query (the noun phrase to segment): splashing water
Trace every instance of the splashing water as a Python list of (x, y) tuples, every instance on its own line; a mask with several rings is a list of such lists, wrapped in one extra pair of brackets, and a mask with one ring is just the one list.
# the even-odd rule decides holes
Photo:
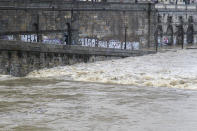
[(26, 77), (39, 77), (59, 79), (71, 79), (76, 81), (95, 82), (106, 83), (123, 84), (127, 84), (135, 86), (156, 87), (182, 88), (187, 89), (197, 89), (197, 50), (172, 50), (165, 53), (160, 53), (154, 54), (138, 57), (131, 57), (123, 59), (112, 60), (106, 61), (101, 61), (93, 63), (84, 63), (68, 66), (61, 67), (57, 67), (50, 69), (45, 69), (37, 71), (32, 72)]
[(0, 73), (0, 83), (1, 81), (10, 80), (19, 79), (19, 78), (8, 75), (1, 75)]
[[(25, 78), (16, 78), (9, 76), (0, 75), (0, 130), (29, 131), (35, 131), (40, 130), (44, 131), (57, 130), (82, 131), (131, 131), (146, 131), (150, 130), (161, 131), (197, 131), (196, 123), (197, 119), (197, 90), (191, 90), (173, 89), (177, 88), (196, 89), (197, 60), (197, 51), (193, 50), (179, 50), (175, 51), (170, 51), (166, 53), (161, 53), (139, 57), (133, 57), (122, 59), (83, 64), (83, 63), (70, 66), (58, 67), (50, 69), (45, 69), (32, 72)], [(155, 87), (171, 87), (169, 88), (150, 88)], [(116, 83), (114, 84), (99, 84), (101, 83)], [(90, 83), (92, 82), (101, 82), (99, 83)], [(120, 85), (122, 84), (131, 84), (129, 85)], [(77, 82), (79, 81), (87, 81), (85, 82)]]

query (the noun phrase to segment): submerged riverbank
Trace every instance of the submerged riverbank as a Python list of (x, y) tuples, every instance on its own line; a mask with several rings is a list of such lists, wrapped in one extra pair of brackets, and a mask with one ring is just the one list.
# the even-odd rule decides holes
[(45, 69), (37, 71), (32, 72), (26, 77), (31, 78), (50, 78), (68, 80), (91, 82), (109, 83), (120, 84), (126, 84), (135, 86), (154, 87), (161, 87), (178, 88), (193, 89), (197, 89), (197, 50), (170, 50), (170, 51), (163, 53), (152, 54), (144, 56), (136, 57), (131, 57), (122, 59), (103, 61), (92, 63), (85, 63), (77, 64), (69, 66), (56, 67), (51, 69)]

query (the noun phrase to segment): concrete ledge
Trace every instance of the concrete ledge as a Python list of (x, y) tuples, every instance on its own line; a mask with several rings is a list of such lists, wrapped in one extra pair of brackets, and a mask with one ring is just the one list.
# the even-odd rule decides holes
[(196, 4), (194, 5), (179, 5), (165, 4), (156, 4), (155, 7), (158, 11), (167, 11), (165, 12), (174, 11), (178, 12), (181, 11), (185, 11), (183, 12), (187, 11), (196, 12), (197, 10), (197, 5)]
[(34, 70), (36, 70), (44, 68), (51, 68), (57, 66), (62, 66), (74, 64), (82, 62), (91, 62), (105, 60), (121, 58), (132, 56), (138, 56), (146, 54), (155, 53), (154, 51), (137, 51), (125, 50), (115, 49), (97, 48), (89, 47), (75, 46), (57, 45), (53, 44), (33, 43), (27, 43), (19, 41), (10, 41), (0, 40), (0, 74), (7, 74), (15, 76), (24, 76), (30, 72)]
[(86, 47), (77, 45), (73, 46), (67, 45), (47, 44), (39, 43), (33, 43), (13, 41), (0, 40), (0, 50), (20, 51), (22, 51), (38, 52), (43, 53), (59, 53), (76, 54), (80, 54), (95, 55), (110, 56), (127, 57), (135, 55), (135, 56), (140, 55), (152, 53), (155, 53), (152, 51), (132, 50), (128, 50), (114, 49), (108, 48), (90, 47)]

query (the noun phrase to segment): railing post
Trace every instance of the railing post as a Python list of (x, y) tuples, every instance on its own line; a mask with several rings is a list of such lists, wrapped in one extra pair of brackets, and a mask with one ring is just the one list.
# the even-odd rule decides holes
[(158, 52), (158, 40), (156, 43), (156, 52)]
[(148, 3), (148, 9), (147, 13), (149, 14), (147, 14), (148, 16), (147, 20), (148, 18), (148, 48), (150, 48), (150, 40), (151, 26), (151, 11), (152, 11), (151, 7), (151, 3)]
[(37, 14), (37, 25), (36, 29), (37, 35), (37, 42), (40, 42), (39, 31), (39, 14)]
[(127, 26), (125, 26), (125, 44), (124, 48), (126, 51), (127, 46), (126, 42), (127, 44)]
[(68, 38), (66, 42), (69, 46), (70, 45), (73, 44), (70, 42), (72, 42), (71, 38), (72, 40), (71, 33), (71, 28), (70, 23), (67, 23), (67, 28), (68, 34)]

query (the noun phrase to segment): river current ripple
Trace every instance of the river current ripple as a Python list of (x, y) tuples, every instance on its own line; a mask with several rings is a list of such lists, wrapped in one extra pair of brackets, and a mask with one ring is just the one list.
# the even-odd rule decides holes
[(175, 50), (164, 53), (160, 53), (139, 57), (132, 57), (123, 59), (106, 61), (91, 63), (83, 63), (70, 66), (59, 67), (32, 72), (26, 78), (17, 78), (9, 76), (0, 75), (0, 131), (48, 131), (52, 130), (65, 131), (197, 131), (197, 54), (197, 50)]
[(134, 87), (129, 85), (105, 84), (69, 81), (59, 81), (48, 79), (33, 79), (21, 78), (18, 79), (2, 81), (0, 84), (0, 130), (5, 131), (5, 130), (24, 131), (48, 131), (52, 130), (73, 131), (197, 131), (197, 93), (195, 90), (191, 90), (168, 88)]

